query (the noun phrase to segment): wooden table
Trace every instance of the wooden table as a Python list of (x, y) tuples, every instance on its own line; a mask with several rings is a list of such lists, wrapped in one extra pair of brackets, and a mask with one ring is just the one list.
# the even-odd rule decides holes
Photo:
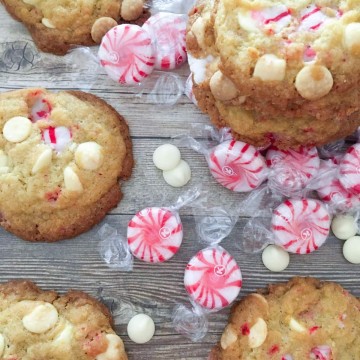
[[(108, 268), (99, 256), (97, 232), (102, 224), (108, 223), (125, 235), (127, 223), (136, 212), (147, 206), (165, 206), (174, 202), (182, 191), (200, 182), (209, 190), (209, 203), (215, 205), (234, 205), (243, 199), (244, 195), (232, 193), (218, 185), (210, 175), (204, 157), (189, 149), (181, 149), (183, 158), (191, 165), (192, 179), (185, 189), (174, 189), (164, 183), (161, 172), (152, 165), (152, 153), (157, 146), (170, 141), (172, 136), (189, 133), (190, 124), (208, 124), (208, 119), (183, 95), (175, 106), (157, 106), (150, 103), (145, 88), (143, 97), (135, 96), (133, 89), (122, 87), (100, 75), (90, 91), (115, 107), (128, 121), (132, 134), (136, 164), (132, 178), (123, 186), (124, 200), (100, 224), (90, 231), (74, 239), (53, 244), (36, 244), (25, 242), (1, 229), (0, 234), (0, 281), (23, 278), (33, 280), (42, 288), (63, 291), (71, 288), (85, 291), (104, 300), (111, 307), (116, 323), (116, 331), (124, 339), (130, 360), (206, 359), (211, 348), (219, 339), (227, 320), (228, 308), (210, 316), (209, 332), (202, 341), (194, 343), (175, 332), (171, 320), (171, 313), (176, 303), (189, 303), (183, 284), (183, 274), (186, 263), (201, 248), (194, 230), (194, 219), (190, 208), (181, 211), (185, 237), (181, 249), (171, 261), (158, 265), (152, 265), (135, 260), (133, 272), (122, 272)], [(74, 71), (64, 58), (38, 52), (27, 31), (21, 24), (15, 21), (0, 6), (0, 92), (24, 87), (41, 86), (54, 90), (83, 87), (91, 77), (86, 73), (75, 80)], [(263, 266), (260, 254), (249, 255), (241, 252), (238, 246), (241, 241), (239, 233), (247, 218), (240, 218), (235, 228), (222, 244), (236, 259), (242, 270), (243, 278), (241, 297), (271, 282), (284, 281), (296, 275), (311, 276), (338, 282), (355, 295), (360, 296), (360, 267), (346, 262), (342, 255), (342, 242), (331, 237), (319, 251), (305, 256), (291, 255), (291, 264), (283, 273), (272, 273)], [(137, 345), (131, 342), (126, 334), (126, 325), (133, 312), (145, 312), (153, 318), (156, 324), (156, 336), (146, 345)], [(189, 72), (185, 65), (177, 73), (184, 83)], [(133, 308), (125, 305), (129, 303), (133, 304)]]

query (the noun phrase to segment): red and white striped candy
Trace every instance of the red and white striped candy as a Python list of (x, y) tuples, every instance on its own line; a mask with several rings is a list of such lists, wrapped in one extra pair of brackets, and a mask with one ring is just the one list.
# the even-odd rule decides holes
[(185, 94), (197, 107), (198, 105), (197, 101), (193, 93), (193, 85), (192, 74), (190, 74), (186, 82), (185, 87)]
[(342, 186), (347, 190), (357, 195), (360, 195), (360, 143), (354, 145), (349, 148), (344, 156), (340, 162), (339, 167), (339, 179)]
[(150, 36), (145, 30), (138, 26), (126, 24), (117, 26), (108, 31), (102, 40), (98, 54), (101, 63), (110, 78), (124, 85), (134, 85), (140, 82), (149, 75), (153, 71), (155, 64), (154, 50)]
[(50, 127), (42, 131), (42, 138), (45, 143), (49, 145), (50, 145), (51, 148), (60, 153), (61, 152), (68, 146), (69, 146), (72, 140), (72, 134), (70, 130), (66, 127), (61, 126), (59, 127)]
[(184, 277), (184, 284), (186, 290), (194, 301), (204, 307), (210, 309), (220, 309), (227, 306), (236, 299), (242, 286), (242, 277), (240, 269), (233, 257), (227, 251), (220, 247), (211, 247), (199, 251), (190, 261), (186, 267)]
[(301, 12), (300, 23), (300, 25), (298, 29), (300, 31), (315, 31), (321, 28), (321, 26), (330, 18), (324, 14), (321, 10), (321, 8), (315, 5), (311, 5), (307, 7)]
[[(310, 148), (301, 147), (299, 150), (281, 150), (274, 148), (269, 149), (266, 154), (266, 159), (267, 165), (276, 171), (277, 167), (281, 173), (279, 175), (282, 185), (286, 187), (294, 187), (294, 183), (298, 183), (299, 187), (303, 187), (318, 173), (320, 165), (320, 159), (316, 147)], [(286, 171), (288, 169), (291, 171)]]
[[(321, 177), (321, 181), (318, 182), (319, 186), (316, 190), (320, 199), (324, 202), (329, 204), (332, 208), (343, 210), (348, 210), (360, 206), (360, 196), (352, 193), (346, 190), (341, 184), (335, 172), (330, 172), (329, 170), (337, 165), (330, 162), (323, 162), (320, 167), (320, 171), (325, 173), (325, 176)], [(326, 171), (328, 173), (326, 176)]]
[(280, 4), (267, 8), (263, 9), (260, 11), (252, 11), (251, 15), (254, 20), (261, 25), (268, 29), (268, 28), (272, 30), (276, 33), (280, 32), (284, 28), (290, 24), (292, 20), (292, 16), (290, 11), (284, 4)]
[(182, 15), (163, 12), (160, 12), (152, 16), (144, 23), (143, 28), (151, 37), (155, 51), (155, 68), (161, 70), (172, 70), (180, 66), (187, 60), (186, 45), (186, 17)]
[(252, 146), (243, 142), (234, 140), (228, 140), (223, 142), (212, 149), (207, 159), (210, 171), (215, 180), (225, 187), (236, 192), (245, 192), (250, 191), (258, 187), (267, 178), (267, 169), (265, 160), (261, 154)]
[(44, 120), (49, 119), (52, 109), (52, 107), (50, 103), (46, 98), (40, 96), (35, 98), (35, 101), (31, 108), (30, 113), (30, 121), (35, 122), (39, 120)]
[(320, 247), (325, 241), (329, 233), (331, 220), (328, 212), (324, 205), (319, 201), (308, 199), (301, 199), (297, 200), (287, 200), (274, 210), (271, 223), (275, 244), (281, 246), (287, 251), (293, 253), (304, 254), (312, 252)]
[(128, 243), (130, 250), (134, 256), (143, 261), (154, 263), (163, 262), (173, 257), (179, 249), (182, 242), (183, 236), (182, 224), (178, 215), (164, 208), (153, 207), (151, 208), (146, 208), (136, 214), (128, 224), (127, 235)]
[(281, 360), (294, 360), (292, 356), (288, 354), (287, 354), (283, 356), (282, 355)]
[(333, 360), (332, 351), (329, 345), (322, 345), (322, 346), (318, 346), (311, 349), (310, 355), (310, 359), (313, 360)]

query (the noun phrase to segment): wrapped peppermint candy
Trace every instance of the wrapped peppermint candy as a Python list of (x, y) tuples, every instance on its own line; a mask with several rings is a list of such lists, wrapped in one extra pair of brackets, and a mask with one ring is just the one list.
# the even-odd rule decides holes
[[(239, 293), (242, 286), (242, 276), (240, 268), (233, 257), (222, 247), (216, 244), (221, 242), (223, 238), (229, 234), (235, 224), (231, 217), (226, 210), (218, 208), (212, 208), (209, 215), (196, 219), (197, 223), (197, 231), (200, 242), (208, 244), (209, 246), (201, 250), (189, 260), (184, 273), (184, 286), (189, 296), (192, 307), (190, 308), (182, 304), (178, 304), (174, 309), (173, 316), (173, 323), (176, 330), (193, 341), (197, 341), (203, 338), (207, 332), (208, 323), (207, 318), (209, 314), (228, 306), (235, 300)], [(219, 231), (214, 230), (214, 223), (219, 224)], [(211, 214), (215, 214), (215, 221), (211, 220)]]
[(232, 139), (229, 129), (223, 128), (217, 134), (214, 128), (211, 135), (213, 139), (220, 143), (214, 147), (209, 147), (189, 136), (183, 136), (177, 139), (179, 144), (190, 148), (204, 155), (208, 164), (210, 172), (214, 179), (223, 186), (235, 192), (248, 192), (253, 190), (260, 186), (266, 179), (268, 174), (268, 170), (264, 158), (254, 146)]
[(166, 261), (173, 257), (177, 252), (181, 245), (183, 237), (183, 230), (179, 212), (180, 208), (190, 204), (200, 195), (200, 189), (195, 187), (189, 190), (179, 197), (176, 203), (168, 207), (148, 207), (138, 212), (129, 222), (127, 230), (127, 240), (130, 251), (134, 256), (143, 261), (153, 263), (157, 263)]
[(280, 204), (275, 205), (266, 189), (262, 189), (262, 200), (268, 203), (268, 208), (262, 213), (255, 214), (256, 217), (251, 218), (243, 228), (242, 241), (239, 247), (246, 252), (255, 252), (260, 251), (270, 244), (274, 244), (291, 253), (302, 254), (308, 254), (320, 248), (326, 240), (329, 234), (331, 222), (331, 216), (329, 210), (321, 201), (308, 198), (295, 198), (283, 200)]

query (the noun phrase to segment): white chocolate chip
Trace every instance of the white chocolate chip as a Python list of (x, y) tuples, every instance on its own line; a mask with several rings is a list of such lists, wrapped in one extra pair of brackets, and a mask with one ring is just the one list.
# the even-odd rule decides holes
[(227, 325), (221, 337), (221, 339), (220, 344), (223, 350), (225, 350), (234, 343), (235, 343), (238, 337), (234, 330), (232, 328), (230, 324), (228, 325)]
[(305, 333), (307, 331), (305, 327), (298, 322), (298, 321), (291, 317), (289, 323), (289, 327), (294, 331), (301, 333)]
[(333, 86), (333, 78), (331, 73), (326, 67), (319, 65), (307, 65), (298, 73), (296, 77), (295, 86), (300, 95), (304, 98), (308, 100), (316, 100), (328, 94), (331, 90)]
[(75, 152), (75, 161), (78, 166), (86, 170), (96, 170), (101, 166), (103, 162), (103, 158), (102, 147), (98, 143), (91, 141), (92, 142), (87, 142), (79, 144)]
[(210, 80), (210, 88), (212, 93), (217, 100), (223, 101), (227, 101), (233, 99), (238, 95), (238, 91), (234, 83), (220, 71), (218, 69), (213, 75)]
[(0, 150), (0, 167), (5, 166), (9, 165), (8, 164), (8, 158), (6, 154), (5, 155), (4, 151)]
[(19, 116), (10, 119), (6, 122), (3, 128), (3, 135), (7, 141), (15, 143), (21, 142), (25, 140), (30, 134), (32, 129), (32, 125), (31, 121), (27, 118)]
[(256, 23), (249, 14), (251, 12), (243, 13), (245, 12), (240, 12), (238, 15), (238, 21), (241, 28), (248, 32), (260, 32), (260, 31)]
[(261, 318), (258, 318), (256, 322), (250, 329), (249, 338), (248, 336), (249, 346), (252, 348), (256, 348), (262, 345), (266, 339), (267, 335), (267, 325), (265, 321)]
[(354, 236), (345, 241), (345, 242), (343, 246), (343, 254), (346, 260), (354, 264), (360, 264), (360, 236)]
[(264, 250), (262, 254), (262, 260), (265, 267), (271, 271), (276, 272), (280, 272), (284, 270), (288, 267), (290, 261), (290, 257), (288, 253), (280, 247), (275, 245), (268, 245)]
[(36, 5), (39, 3), (39, 0), (23, 0), (24, 3), (35, 6)]
[(82, 192), (83, 191), (83, 187), (80, 180), (78, 176), (71, 167), (67, 166), (64, 170), (64, 176), (65, 188), (70, 191), (78, 192)]
[(44, 333), (53, 327), (54, 327), (58, 320), (58, 313), (56, 308), (52, 304), (48, 303), (44, 303), (35, 307), (29, 314), (23, 317), (22, 322), (24, 327), (29, 331), (33, 333), (38, 333), (36, 334)]
[(0, 336), (0, 357), (4, 354), (5, 346), (5, 339), (3, 335), (1, 333)]
[(1, 166), (0, 169), (0, 175), (6, 174), (9, 173), (10, 169), (9, 167), (5, 166)]
[(156, 167), (161, 170), (165, 170), (165, 171), (174, 169), (177, 165), (179, 165), (181, 159), (181, 155), (180, 151), (175, 145), (169, 144), (163, 144), (156, 149), (153, 154), (153, 162)]
[(144, 0), (124, 0), (122, 1), (121, 10), (121, 16), (124, 20), (129, 21), (135, 20), (140, 17), (143, 11), (144, 4)]
[(108, 341), (108, 346), (106, 352), (103, 353), (96, 356), (95, 360), (116, 360), (120, 358), (124, 351), (124, 346), (122, 341), (120, 337), (115, 334), (108, 334), (107, 333), (106, 338)]
[(348, 25), (347, 25), (344, 32), (344, 39), (343, 37), (344, 46), (349, 50), (352, 55), (356, 56), (360, 56), (360, 23), (352, 23)]
[(129, 337), (132, 341), (136, 343), (141, 344), (148, 342), (153, 336), (155, 332), (155, 326), (154, 322), (151, 317), (145, 314), (138, 314), (131, 318), (128, 324), (127, 328), (127, 332)]
[(48, 148), (48, 149), (43, 150), (41, 154), (38, 157), (33, 166), (32, 170), (32, 174), (35, 174), (45, 168), (51, 164), (52, 158), (52, 149)]
[(67, 320), (64, 328), (61, 332), (54, 340), (54, 344), (56, 345), (60, 345), (62, 346), (70, 344), (72, 342), (74, 331), (74, 326), (70, 324)]
[(191, 31), (194, 35), (198, 43), (198, 44), (201, 48), (205, 48), (206, 44), (205, 43), (205, 31), (206, 23), (202, 17), (198, 17), (191, 27)]
[(281, 81), (285, 78), (286, 70), (286, 61), (272, 54), (265, 54), (259, 58), (255, 66), (253, 77), (257, 77), (264, 81)]
[(331, 225), (331, 228), (334, 234), (337, 238), (342, 240), (346, 240), (352, 237), (356, 234), (358, 230), (355, 218), (353, 216), (349, 215), (338, 215), (333, 218)]
[(46, 18), (42, 18), (42, 24), (46, 27), (51, 29), (55, 29), (56, 27), (50, 20)]
[(168, 171), (163, 171), (163, 175), (165, 182), (171, 186), (176, 187), (181, 187), (185, 185), (190, 181), (191, 177), (191, 170), (187, 162), (183, 160), (180, 160), (179, 164), (173, 169)]

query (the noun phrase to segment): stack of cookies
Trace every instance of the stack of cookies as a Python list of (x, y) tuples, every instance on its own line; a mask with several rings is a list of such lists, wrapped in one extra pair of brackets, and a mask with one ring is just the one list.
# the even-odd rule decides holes
[(200, 108), (209, 115), (215, 125), (231, 127), (234, 137), (257, 146), (275, 145), (283, 148), (296, 147), (300, 145), (312, 146), (325, 144), (350, 134), (360, 125), (359, 106), (360, 32), (360, 3), (348, 0), (339, 1), (331, 0), (311, 1), (283, 0), (275, 3), (267, 0), (220, 0), (210, 1), (200, 0), (190, 14), (187, 37), (187, 44), (190, 55), (189, 60), (195, 85), (194, 92)]

